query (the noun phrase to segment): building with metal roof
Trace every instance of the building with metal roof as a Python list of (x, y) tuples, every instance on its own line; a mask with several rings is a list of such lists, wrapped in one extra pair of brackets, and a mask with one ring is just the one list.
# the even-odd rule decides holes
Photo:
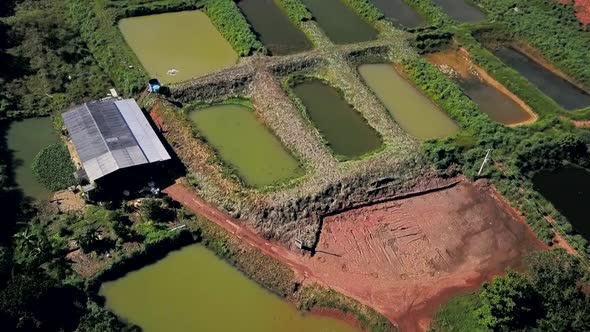
[(65, 125), (74, 145), (88, 179), (92, 182), (120, 169), (172, 159), (134, 99), (119, 100), (114, 98), (79, 105), (62, 114)]

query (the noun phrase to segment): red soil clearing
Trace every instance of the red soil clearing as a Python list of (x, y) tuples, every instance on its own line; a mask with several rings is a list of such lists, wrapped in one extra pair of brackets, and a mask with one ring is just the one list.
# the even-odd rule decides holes
[(459, 293), (476, 288), (484, 281), (510, 268), (518, 268), (524, 255), (544, 247), (527, 226), (519, 221), (492, 196), (468, 182), (460, 182), (457, 186), (435, 192), (359, 208), (325, 218), (316, 254), (312, 257), (299, 255), (279, 245), (265, 240), (234, 220), (199, 199), (187, 188), (178, 184), (164, 190), (173, 198), (195, 212), (203, 215), (264, 253), (285, 263), (308, 282), (318, 282), (377, 310), (397, 324), (402, 331), (425, 331), (433, 314), (440, 305)]
[[(584, 26), (588, 25), (590, 22), (590, 0), (574, 0), (574, 6), (576, 9), (576, 15), (580, 21)], [(565, 4), (571, 3), (572, 0), (559, 0), (560, 3)]]

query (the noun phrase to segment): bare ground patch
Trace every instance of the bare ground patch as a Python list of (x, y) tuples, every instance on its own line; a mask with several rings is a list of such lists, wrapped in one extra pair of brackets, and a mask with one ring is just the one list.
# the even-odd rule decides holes
[(531, 251), (543, 248), (528, 226), (518, 220), (489, 194), (470, 183), (462, 182), (453, 187), (427, 194), (387, 202), (352, 210), (325, 218), (316, 255), (305, 262), (316, 277), (337, 290), (373, 307), (398, 324), (403, 331), (420, 331), (427, 330), (430, 318), (439, 305), (458, 293), (476, 288), (485, 280), (510, 268), (517, 268), (521, 263), (522, 257)]

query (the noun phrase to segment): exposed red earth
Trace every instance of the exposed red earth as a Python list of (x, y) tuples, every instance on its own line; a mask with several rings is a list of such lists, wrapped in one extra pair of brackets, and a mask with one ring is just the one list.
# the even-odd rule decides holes
[(399, 326), (402, 331), (425, 331), (438, 306), (461, 292), (478, 288), (482, 282), (510, 268), (518, 268), (524, 255), (532, 251), (545, 248), (524, 223), (491, 194), (492, 188), (481, 188), (467, 181), (461, 181), (455, 186), (434, 192), (395, 200), (355, 209), (324, 218), (320, 239), (315, 256), (304, 256), (260, 237), (241, 223), (200, 199), (192, 190), (182, 184), (176, 184), (163, 191), (192, 211), (216, 223), (249, 245), (259, 248), (264, 253), (286, 264), (307, 282), (318, 282), (377, 310)]
[[(574, 1), (574, 5), (576, 9), (576, 14), (582, 24), (586, 26), (586, 25), (590, 23), (590, 0), (573, 0)], [(559, 0), (561, 2), (559, 3), (567, 4), (572, 2), (572, 0)]]

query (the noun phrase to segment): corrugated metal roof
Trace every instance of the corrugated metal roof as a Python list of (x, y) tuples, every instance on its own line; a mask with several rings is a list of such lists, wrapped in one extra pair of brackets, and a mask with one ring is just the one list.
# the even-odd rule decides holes
[(62, 114), (66, 127), (79, 155), (89, 179), (93, 181), (122, 168), (171, 159), (169, 155), (137, 104), (133, 99), (122, 100), (110, 99), (76, 106), (69, 111)]

